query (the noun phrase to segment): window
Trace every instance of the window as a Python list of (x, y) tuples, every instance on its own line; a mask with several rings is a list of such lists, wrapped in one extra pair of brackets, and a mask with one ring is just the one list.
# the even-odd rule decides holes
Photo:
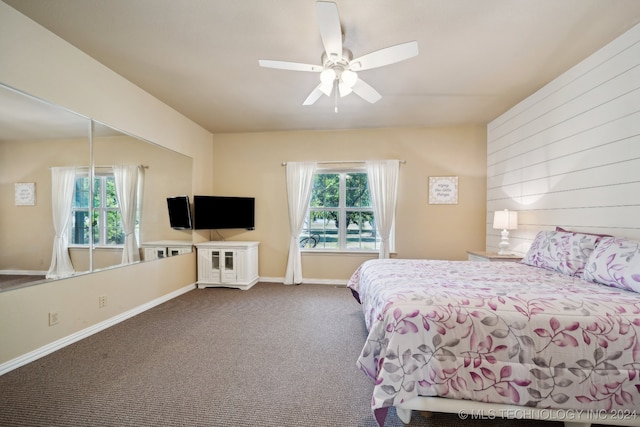
[(74, 245), (89, 245), (91, 229), (93, 228), (94, 245), (107, 246), (123, 245), (125, 237), (121, 221), (121, 216), (116, 195), (114, 174), (101, 174), (94, 177), (93, 200), (93, 213), (91, 221), (89, 215), (89, 200), (90, 196), (88, 175), (77, 176), (76, 178), (72, 209), (71, 237), (70, 242)]
[(375, 219), (368, 186), (367, 173), (363, 171), (343, 171), (335, 172), (324, 171), (315, 173), (310, 203), (309, 213), (305, 221), (300, 241), (301, 247), (306, 249), (354, 251), (379, 251), (380, 241), (375, 225)]

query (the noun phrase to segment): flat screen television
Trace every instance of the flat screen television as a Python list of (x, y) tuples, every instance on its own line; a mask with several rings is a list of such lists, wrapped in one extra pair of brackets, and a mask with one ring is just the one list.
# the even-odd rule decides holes
[(188, 195), (183, 195), (181, 196), (177, 196), (167, 197), (167, 202), (170, 224), (171, 228), (181, 230), (192, 229), (192, 221), (190, 203)]
[(253, 230), (255, 225), (255, 198), (251, 197), (204, 196), (200, 195), (194, 195), (194, 229), (242, 229)]

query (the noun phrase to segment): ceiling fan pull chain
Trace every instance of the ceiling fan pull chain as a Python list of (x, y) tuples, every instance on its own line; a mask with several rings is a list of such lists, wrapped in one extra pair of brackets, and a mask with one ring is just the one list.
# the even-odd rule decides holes
[(337, 113), (338, 113), (338, 79), (334, 80), (334, 112)]

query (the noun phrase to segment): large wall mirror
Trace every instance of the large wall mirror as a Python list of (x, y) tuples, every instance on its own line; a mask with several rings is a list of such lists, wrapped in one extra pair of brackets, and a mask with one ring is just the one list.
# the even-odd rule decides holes
[[(46, 276), (55, 257), (56, 227), (54, 223), (54, 206), (60, 203), (61, 183), (72, 178), (61, 178), (60, 171), (73, 169), (72, 209), (65, 214), (70, 218), (64, 252), (68, 255), (71, 271), (61, 275), (90, 273), (99, 270), (191, 251), (192, 236), (190, 230), (175, 230), (170, 227), (166, 201), (167, 196), (191, 195), (192, 158), (185, 156), (12, 89), (0, 84), (0, 219), (0, 292), (55, 279), (55, 275)], [(139, 256), (123, 260), (126, 235), (120, 216), (126, 212), (118, 204), (115, 173), (119, 175), (120, 199), (126, 193), (122, 183), (131, 179), (132, 175), (122, 175), (124, 169), (137, 170), (135, 190), (130, 186), (129, 196), (136, 198), (135, 223), (132, 228)]]

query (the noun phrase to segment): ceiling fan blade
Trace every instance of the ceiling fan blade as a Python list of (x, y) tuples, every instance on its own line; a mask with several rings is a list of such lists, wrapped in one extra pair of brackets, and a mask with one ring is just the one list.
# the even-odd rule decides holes
[(303, 103), (304, 106), (311, 105), (315, 103), (322, 95), (323, 91), (321, 90), (322, 84), (319, 84), (309, 95), (305, 100)]
[(316, 1), (318, 20), (321, 37), (325, 51), (329, 59), (336, 61), (341, 57), (343, 52), (342, 43), (342, 33), (337, 6), (335, 3), (326, 1)]
[(333, 84), (329, 84), (321, 83), (319, 87), (320, 91), (325, 94), (325, 95), (330, 96), (333, 90)]
[(354, 59), (349, 64), (349, 69), (353, 71), (358, 71), (370, 69), (392, 64), (405, 60), (418, 55), (418, 45), (416, 41), (412, 41), (378, 50)]
[(259, 60), (259, 64), (261, 67), (288, 70), (296, 71), (317, 72), (321, 72), (323, 69), (323, 67), (318, 65), (299, 63), (283, 61), (269, 60)]
[(358, 79), (352, 87), (352, 91), (370, 103), (374, 103), (381, 99), (382, 96), (372, 87), (361, 79)]

